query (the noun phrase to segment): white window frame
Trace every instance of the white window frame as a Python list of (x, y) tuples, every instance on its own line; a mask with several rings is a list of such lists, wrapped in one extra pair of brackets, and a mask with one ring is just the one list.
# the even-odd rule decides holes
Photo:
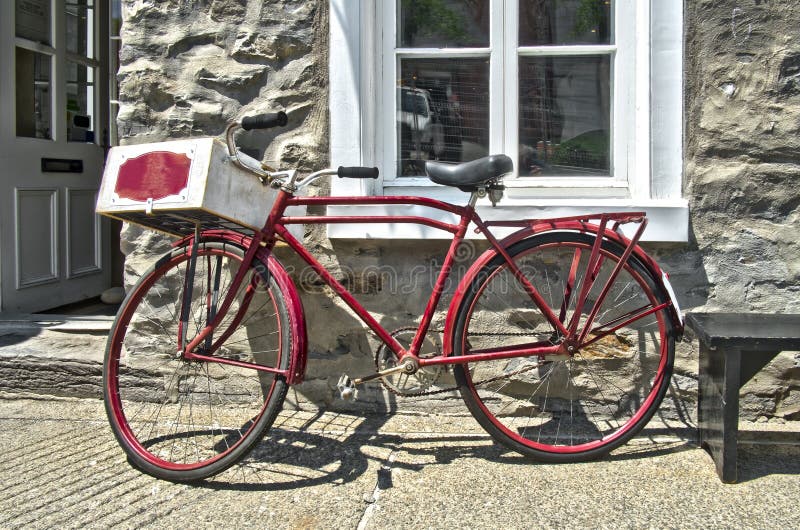
[[(615, 45), (602, 47), (616, 56), (612, 75), (615, 95), (612, 102), (613, 177), (506, 179), (506, 196), (497, 208), (479, 203), (479, 214), (485, 219), (554, 217), (604, 211), (647, 211), (650, 222), (644, 240), (683, 242), (688, 240), (688, 203), (682, 196), (683, 115), (682, 96), (683, 8), (681, 2), (618, 0), (617, 16), (628, 16), (624, 27), (636, 27), (635, 32), (617, 32)], [(333, 179), (331, 195), (423, 195), (463, 205), (467, 195), (453, 188), (436, 185), (424, 178), (395, 177), (395, 148), (396, 26), (393, 2), (372, 0), (330, 0), (330, 91), (331, 165), (372, 165), (380, 167), (382, 176), (378, 181)], [(491, 54), (490, 153), (504, 152), (517, 161), (517, 117), (505, 120), (504, 103), (518, 101), (516, 65), (519, 55), (529, 55), (576, 52), (577, 47), (518, 48), (516, 31), (503, 31), (502, 22), (496, 15), (491, 22), (491, 48), (476, 51)], [(434, 229), (409, 225), (330, 225), (329, 238), (446, 238), (450, 235)], [(516, 20), (518, 0), (493, 0), (493, 9), (500, 9), (507, 20)], [(381, 214), (399, 213), (395, 206), (360, 207), (359, 213)], [(454, 50), (424, 50), (405, 53), (426, 56), (449, 54)], [(330, 215), (352, 213), (352, 207), (329, 207)], [(587, 46), (584, 53), (597, 53), (598, 46)], [(513, 66), (502, 72), (504, 62)]]

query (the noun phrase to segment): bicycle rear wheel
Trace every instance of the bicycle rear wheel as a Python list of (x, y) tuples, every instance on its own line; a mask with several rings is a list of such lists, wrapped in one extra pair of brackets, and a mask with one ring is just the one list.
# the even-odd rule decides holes
[[(286, 391), (286, 382), (282, 376), (241, 365), (185, 360), (179, 354), (179, 325), (185, 281), (189, 267), (189, 245), (174, 250), (162, 258), (139, 280), (122, 305), (110, 334), (104, 364), (104, 395), (106, 410), (113, 432), (134, 466), (147, 473), (166, 480), (181, 481), (198, 480), (219, 473), (243, 457), (270, 427), (281, 407)], [(266, 265), (256, 260), (247, 273), (225, 318), (212, 337), (197, 348), (199, 353), (206, 352), (231, 324), (235, 329), (213, 355), (241, 363), (287, 369), (289, 362), (290, 328), (283, 298)], [(199, 333), (214, 316), (242, 262), (243, 250), (231, 244), (209, 242), (199, 243), (186, 336), (187, 342)]]
[[(589, 334), (573, 356), (547, 359), (524, 357), (455, 365), (454, 374), (464, 401), (475, 418), (496, 440), (521, 453), (543, 461), (568, 462), (598, 458), (629, 440), (648, 422), (660, 404), (670, 382), (674, 356), (674, 341), (671, 322), (666, 307), (629, 322), (667, 301), (651, 274), (634, 258), (630, 258), (602, 303), (592, 328), (598, 333)], [(499, 255), (477, 273), (458, 312), (454, 338), (454, 355), (469, 355), (472, 351), (535, 343), (555, 344), (560, 338)], [(576, 310), (576, 301), (595, 239), (594, 235), (575, 233), (547, 233), (523, 240), (509, 247), (509, 255), (563, 323), (569, 323)], [(617, 245), (607, 241), (601, 248), (602, 260), (598, 275), (579, 318), (581, 329), (604, 284), (624, 251)], [(602, 337), (602, 326), (606, 330), (626, 324), (614, 332)]]

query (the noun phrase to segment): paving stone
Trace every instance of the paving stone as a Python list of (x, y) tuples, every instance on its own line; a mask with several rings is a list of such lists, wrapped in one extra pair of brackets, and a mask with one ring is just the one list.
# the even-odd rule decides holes
[(495, 445), (468, 416), (403, 414), (358, 416), (353, 414), (284, 411), (267, 437), (244, 462), (199, 485), (174, 484), (146, 476), (130, 467), (106, 424), (102, 402), (96, 399), (44, 398), (0, 393), (0, 442), (5, 454), (0, 464), (0, 528), (162, 528), (166, 527), (299, 528), (635, 528), (652, 527), (787, 528), (796, 526), (796, 496), (800, 482), (800, 446), (796, 442), (741, 447), (740, 484), (726, 485), (719, 481), (709, 458), (681, 429), (648, 430), (641, 436), (600, 462), (560, 465), (538, 464)]

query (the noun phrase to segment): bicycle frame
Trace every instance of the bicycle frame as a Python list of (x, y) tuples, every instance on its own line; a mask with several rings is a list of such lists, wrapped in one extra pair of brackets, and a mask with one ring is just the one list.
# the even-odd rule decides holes
[[(340, 197), (295, 197), (289, 191), (281, 190), (262, 229), (254, 234), (226, 298), (219, 308), (214, 308), (212, 321), (190, 342), (182, 350), (184, 358), (241, 365), (237, 362), (214, 357), (213, 352), (238, 323), (238, 314), (209, 351), (201, 355), (193, 351), (209, 339), (230, 308), (233, 299), (258, 251), (270, 253), (279, 237), (311, 267), (397, 357), (398, 365), (409, 358), (419, 367), (432, 365), (453, 364), (527, 356), (549, 357), (571, 355), (583, 344), (589, 344), (636, 320), (672, 305), (667, 303), (633, 312), (615, 321), (592, 329), (598, 309), (619, 273), (633, 254), (654, 272), (654, 278), (661, 278), (660, 269), (637, 245), (646, 224), (644, 213), (612, 213), (543, 220), (483, 221), (474, 209), (478, 194), (473, 193), (467, 206), (458, 206), (429, 198), (406, 196)], [(342, 223), (409, 223), (427, 226), (450, 233), (453, 237), (415, 335), (408, 349), (404, 348), (303, 245), (289, 231), (287, 226), (298, 224), (337, 224)], [(453, 267), (457, 250), (464, 240), (471, 223), (486, 239), (491, 246), (470, 271), (481, 265), (496, 253), (502, 256), (510, 270), (561, 339), (558, 344), (536, 342), (516, 346), (511, 349), (492, 349), (473, 351), (468, 355), (453, 355), (452, 340), (446, 332), (443, 354), (421, 359), (419, 353)], [(506, 250), (511, 243), (543, 230), (573, 230), (597, 233), (586, 268), (587, 273), (575, 298), (576, 308), (569, 322), (564, 322), (565, 307), (556, 315), (537, 290), (521, 272)], [(367, 215), (341, 216), (284, 216), (285, 209), (291, 206), (331, 206), (336, 205), (417, 205), (457, 215), (458, 223), (449, 223), (422, 216)], [(610, 239), (624, 246), (624, 253), (591, 308), (581, 330), (579, 321), (589, 293), (597, 278), (601, 262), (600, 253), (602, 241)], [(444, 327), (451, 330), (458, 304), (463, 294), (468, 272), (458, 289)], [(519, 231), (499, 241), (490, 230), (491, 226), (518, 227)], [(251, 368), (286, 375), (290, 383), (302, 381), (302, 374), (285, 373), (277, 369), (247, 364)], [(632, 222), (640, 224), (633, 237), (629, 240), (619, 233), (619, 225)], [(578, 264), (575, 260), (564, 304), (571, 298)], [(588, 223), (592, 219), (599, 219), (599, 224)], [(596, 335), (585, 343), (590, 332)]]
[[(375, 355), (375, 369), (356, 379), (342, 373), (337, 386), (342, 400), (354, 399), (359, 384), (379, 380), (386, 392), (406, 396), (425, 396), (459, 391), (468, 410), (493, 439), (522, 454), (548, 462), (571, 462), (598, 458), (629, 440), (651, 419), (668, 390), (674, 363), (676, 337), (684, 327), (667, 277), (638, 244), (647, 223), (643, 213), (604, 213), (562, 218), (484, 221), (475, 209), (478, 198), (486, 196), (494, 204), (502, 198), (502, 178), (514, 169), (512, 158), (498, 153), (453, 167), (426, 161), (425, 170), (433, 182), (473, 191), (465, 206), (412, 196), (349, 197), (296, 197), (297, 189), (326, 176), (377, 179), (378, 168), (341, 167), (299, 176), (296, 169), (275, 171), (237, 152), (234, 135), (238, 129), (265, 129), (287, 124), (285, 112), (248, 116), (226, 129), (227, 157), (215, 140), (201, 140), (214, 165), (207, 165), (193, 140), (178, 147), (155, 144), (141, 148), (148, 157), (122, 171), (123, 162), (110, 166), (107, 190), (121, 173), (132, 189), (132, 201), (118, 209), (123, 218), (184, 237), (140, 279), (127, 295), (109, 335), (103, 370), (104, 403), (112, 430), (134, 466), (158, 478), (190, 482), (215, 475), (239, 461), (272, 426), (287, 396), (288, 386), (303, 382), (308, 354), (306, 320), (296, 283), (275, 255), (278, 243), (296, 253), (383, 343)], [(304, 245), (297, 225), (376, 224), (417, 224), (449, 234), (451, 241), (416, 326), (388, 331)], [(487, 248), (466, 270), (447, 304), (441, 301), (469, 230), (485, 238)], [(153, 211), (157, 188), (165, 179), (206, 190), (201, 203), (164, 201), (162, 212)], [(308, 215), (314, 208), (380, 205), (400, 215), (356, 210), (339, 215)], [(443, 330), (433, 328), (434, 316), (446, 312)], [(431, 335), (442, 333), (442, 347), (431, 348)], [(248, 206), (229, 199), (244, 194), (253, 200)], [(161, 163), (173, 153), (182, 163)], [(116, 160), (130, 160), (124, 152), (115, 152)], [(442, 365), (453, 365), (443, 378)]]

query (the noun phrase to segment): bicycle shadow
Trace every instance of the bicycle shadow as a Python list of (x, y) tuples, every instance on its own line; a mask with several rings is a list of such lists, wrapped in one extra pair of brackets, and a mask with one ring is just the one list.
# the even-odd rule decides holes
[[(382, 490), (392, 487), (392, 470), (399, 469), (416, 472), (433, 465), (450, 465), (463, 460), (484, 460), (495, 464), (535, 466), (543, 464), (498, 444), (482, 431), (467, 433), (420, 435), (418, 431), (408, 434), (381, 431), (400, 409), (398, 396), (372, 388), (368, 394), (375, 400), (374, 410), (387, 411), (383, 413), (364, 413), (363, 409), (351, 410), (352, 404), (340, 403), (339, 412), (319, 408), (315, 412), (283, 411), (273, 427), (245, 460), (221, 475), (200, 484), (210, 490), (257, 491), (283, 491), (326, 484), (341, 485), (350, 483), (369, 473), (376, 473), (377, 487)], [(696, 429), (691, 412), (680, 398), (684, 391), (673, 381), (665, 405), (635, 439), (602, 459), (611, 462), (650, 458), (696, 449)], [(404, 411), (415, 410), (405, 405), (417, 398), (402, 398)], [(455, 395), (450, 399), (462, 406), (461, 398)], [(403, 455), (390, 462), (391, 455)], [(468, 415), (465, 406), (461, 413)], [(427, 421), (435, 422), (432, 415)]]
[[(344, 484), (352, 482), (377, 468), (378, 481), (391, 481), (391, 473), (385, 471), (389, 456), (401, 452), (409, 458), (394, 459), (390, 468), (418, 471), (429, 465), (447, 465), (465, 459), (482, 459), (493, 463), (535, 465), (539, 463), (496, 444), (485, 433), (445, 435), (441, 434), (405, 436), (381, 431), (398, 408), (394, 394), (384, 394), (384, 402), (367, 403), (373, 410), (386, 410), (387, 414), (362, 416), (363, 407), (342, 404), (343, 413), (296, 414), (301, 425), (294, 425), (282, 416), (246, 460), (221, 475), (201, 484), (209, 489), (270, 491), (289, 490), (322, 484)], [(328, 299), (327, 292), (314, 292), (315, 284), (300, 273), (299, 283), (310, 285), (302, 294), (310, 322), (326, 322), (315, 329), (309, 354), (309, 361), (317, 357), (345, 365), (359, 361), (367, 368), (374, 354), (367, 333), (353, 315)], [(382, 313), (381, 324), (388, 329), (400, 328), (409, 324), (390, 316), (399, 313), (385, 306), (386, 300), (379, 296), (371, 296), (373, 285), (378, 292), (385, 281), (379, 281), (381, 270), (360, 279), (350, 277), (348, 271), (356, 269), (342, 262), (344, 283), (363, 290), (361, 301), (367, 309)], [(645, 458), (695, 448), (688, 431), (678, 436), (678, 441), (670, 444), (656, 443), (626, 447), (605, 458), (615, 460)], [(677, 402), (672, 413), (691, 431), (691, 414), (681, 402), (681, 389), (672, 388), (669, 400)], [(306, 381), (313, 384), (331, 376), (330, 371), (310, 361)], [(404, 307), (421, 304), (418, 296), (411, 301), (401, 296)], [(368, 250), (361, 249), (344, 255), (369, 255)], [(288, 260), (295, 270), (302, 270), (301, 264)], [(319, 383), (327, 391), (332, 385)], [(388, 281), (400, 284), (401, 278)], [(371, 392), (370, 398), (381, 397)], [(449, 292), (441, 303), (446, 304)], [(654, 437), (664, 433), (652, 432)]]
[[(420, 473), (430, 466), (455, 464), (463, 460), (484, 460), (495, 464), (535, 466), (546, 465), (501, 446), (484, 433), (433, 434), (427, 435), (380, 432), (392, 415), (355, 416), (319, 411), (305, 421), (305, 428), (286, 428), (285, 423), (271, 430), (246, 459), (221, 475), (197, 485), (213, 490), (252, 491), (284, 491), (325, 484), (342, 485), (353, 482), (369, 472), (377, 473), (377, 488), (391, 489), (392, 471), (398, 469)], [(695, 449), (697, 445), (690, 439), (675, 438), (674, 429), (645, 429), (641, 435), (652, 440), (665, 435), (674, 439), (670, 442), (630, 443), (603, 459), (610, 462), (649, 458)], [(389, 465), (390, 455), (403, 454), (402, 458), (393, 458)]]

